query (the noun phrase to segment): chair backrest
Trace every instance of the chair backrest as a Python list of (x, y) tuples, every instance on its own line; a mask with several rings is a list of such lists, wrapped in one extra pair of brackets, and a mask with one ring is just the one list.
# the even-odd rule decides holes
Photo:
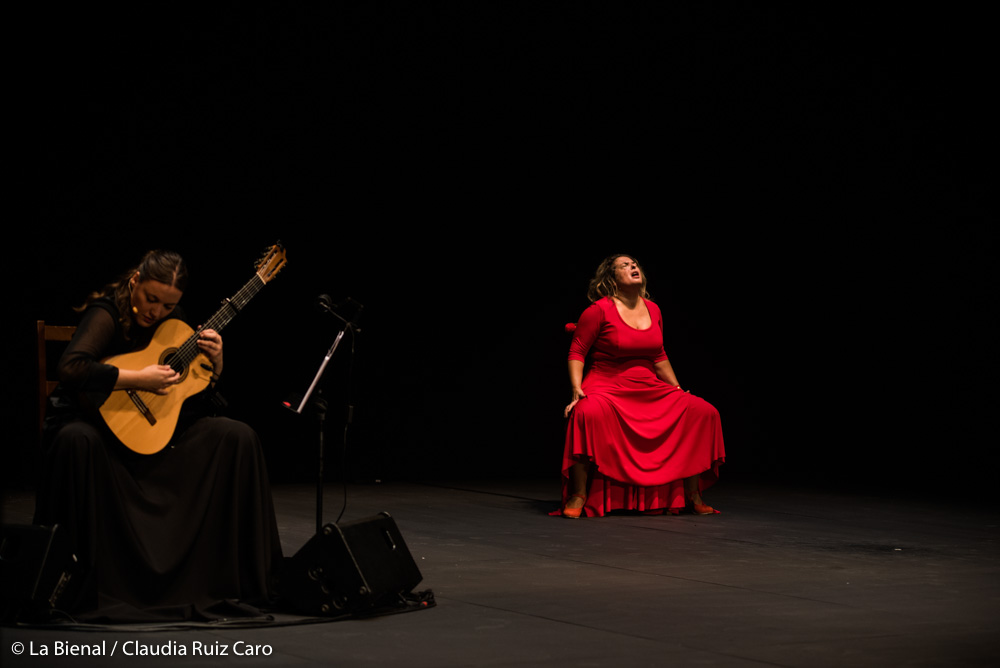
[(39, 439), (41, 437), (44, 421), (47, 400), (58, 384), (57, 380), (49, 378), (48, 367), (48, 342), (59, 342), (66, 343), (71, 339), (77, 327), (71, 326), (62, 326), (46, 325), (44, 321), (37, 320), (37, 336), (36, 343), (38, 366), (37, 386), (38, 392), (38, 421)]

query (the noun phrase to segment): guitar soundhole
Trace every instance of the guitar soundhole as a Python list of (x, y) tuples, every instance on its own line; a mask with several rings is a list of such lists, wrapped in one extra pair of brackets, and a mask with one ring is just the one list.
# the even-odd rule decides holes
[[(175, 346), (174, 348), (165, 349), (161, 354), (159, 360), (159, 364), (164, 365), (170, 365), (172, 359), (178, 350)], [(180, 373), (181, 377), (179, 382), (183, 382), (187, 375), (189, 367), (185, 366), (180, 369), (174, 368)]]

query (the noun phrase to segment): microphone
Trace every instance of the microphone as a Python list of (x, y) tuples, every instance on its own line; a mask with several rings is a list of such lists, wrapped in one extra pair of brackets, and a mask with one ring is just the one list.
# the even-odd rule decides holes
[[(316, 305), (319, 310), (334, 316), (343, 321), (353, 328), (358, 334), (361, 330), (357, 327), (355, 323), (364, 307), (350, 297), (348, 297), (340, 302), (334, 303), (332, 298), (327, 294), (320, 294), (316, 300)], [(341, 309), (348, 304), (356, 306), (357, 310), (354, 315), (350, 320), (340, 315), (337, 311)]]
[(325, 294), (318, 295), (316, 306), (322, 311), (332, 312), (334, 307), (333, 300), (329, 295)]

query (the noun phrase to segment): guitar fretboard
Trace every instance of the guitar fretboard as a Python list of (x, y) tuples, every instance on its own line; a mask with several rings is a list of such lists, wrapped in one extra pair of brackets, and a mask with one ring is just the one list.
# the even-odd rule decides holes
[[(259, 275), (255, 275), (234, 296), (224, 301), (222, 306), (204, 325), (201, 329), (212, 329), (219, 332), (238, 314), (260, 290), (266, 284)], [(201, 351), (197, 345), (198, 331), (181, 345), (170, 360), (169, 364), (177, 373), (182, 373)]]

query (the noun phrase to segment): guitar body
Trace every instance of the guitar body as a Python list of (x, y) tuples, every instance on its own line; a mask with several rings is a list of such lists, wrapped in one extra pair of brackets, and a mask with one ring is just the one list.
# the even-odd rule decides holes
[[(205, 389), (211, 381), (212, 368), (207, 357), (201, 353), (183, 371), (180, 382), (172, 386), (165, 395), (139, 390), (114, 390), (99, 410), (102, 418), (120, 441), (130, 449), (142, 454), (153, 454), (163, 449), (172, 437), (184, 401)], [(168, 319), (158, 327), (149, 345), (142, 350), (108, 358), (104, 362), (120, 369), (139, 370), (153, 364), (167, 364), (183, 343), (194, 335), (194, 330), (179, 319)]]

